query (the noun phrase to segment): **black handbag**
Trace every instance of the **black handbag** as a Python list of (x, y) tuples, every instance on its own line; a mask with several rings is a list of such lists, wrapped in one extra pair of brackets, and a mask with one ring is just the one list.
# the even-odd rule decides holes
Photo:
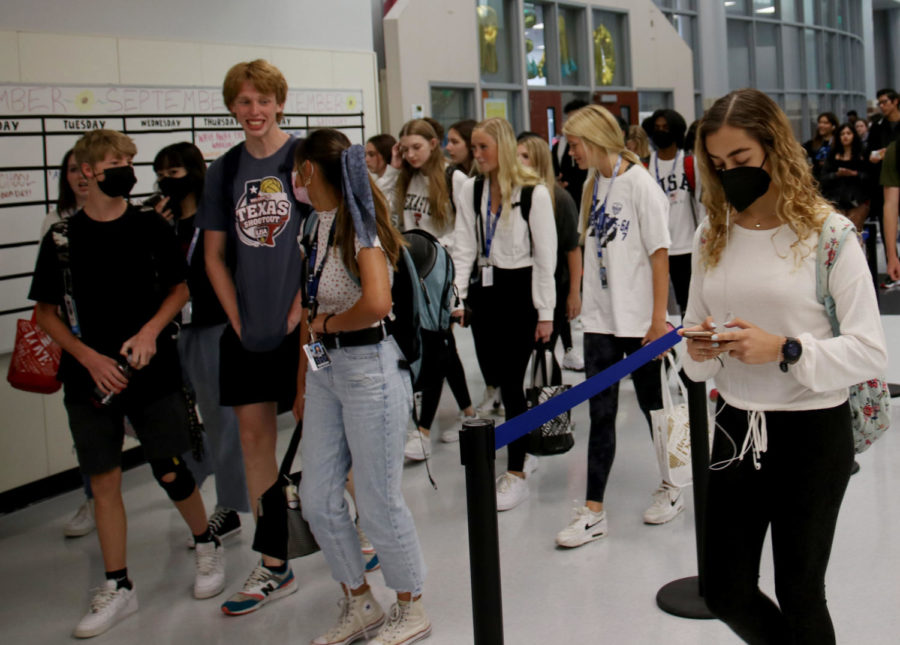
[(303, 517), (298, 493), (302, 471), (290, 473), (302, 433), (302, 419), (296, 426), (281, 464), (277, 480), (258, 500), (258, 516), (252, 548), (258, 552), (285, 561), (314, 553), (320, 549), (306, 521)]
[[(534, 430), (529, 435), (528, 453), (540, 456), (562, 454), (570, 450), (574, 444), (573, 426), (571, 420), (571, 410), (567, 410)], [(556, 360), (551, 351), (543, 346), (534, 350), (532, 358), (531, 386), (526, 391), (526, 398), (529, 410), (568, 390), (572, 386), (562, 384), (559, 367), (552, 370), (554, 375), (553, 380), (560, 381), (552, 386), (548, 384), (547, 354), (550, 353), (550, 359), (555, 364)]]

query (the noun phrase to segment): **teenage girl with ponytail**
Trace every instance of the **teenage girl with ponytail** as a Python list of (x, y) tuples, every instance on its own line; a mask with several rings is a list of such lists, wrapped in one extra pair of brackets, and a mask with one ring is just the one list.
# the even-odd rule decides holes
[[(383, 320), (392, 310), (391, 283), (404, 240), (391, 224), (387, 202), (367, 173), (362, 146), (352, 146), (344, 134), (334, 129), (316, 130), (297, 146), (295, 155), (296, 187), (307, 194), (317, 218), (306, 249), (307, 280), (300, 334), (302, 346), (294, 415), (305, 422), (301, 446), (304, 467), (300, 493), (303, 512), (333, 574), (343, 588), (342, 613), (333, 628), (311, 642), (315, 645), (349, 643), (371, 635), (382, 625), (371, 645), (395, 645), (415, 642), (429, 636), (432, 627), (421, 602), (425, 568), (414, 523), (401, 491), (404, 438), (412, 400), (409, 372), (401, 367), (402, 354), (392, 336), (386, 335)], [(397, 593), (397, 601), (387, 617), (367, 585), (360, 542), (344, 496), (345, 484), (352, 463), (360, 523), (379, 554), (385, 583)]]
[[(461, 192), (466, 178), (462, 172), (450, 169), (441, 151), (439, 141), (433, 127), (422, 118), (405, 123), (400, 133), (400, 150), (402, 161), (394, 200), (402, 230), (422, 229), (433, 235), (448, 249), (452, 248), (456, 212), (455, 199)], [(423, 345), (422, 380), (425, 384), (418, 422), (418, 429), (410, 433), (405, 450), (405, 457), (419, 461), (430, 455), (430, 429), (439, 405), (444, 378), (448, 381), (460, 410), (460, 421), (475, 417), (466, 381), (464, 368), (459, 358), (453, 333), (448, 329), (423, 333)], [(442, 429), (440, 437), (443, 442), (458, 441), (458, 426)]]
[[(571, 154), (578, 167), (590, 171), (583, 189), (580, 226), (584, 248), (584, 298), (581, 317), (584, 325), (584, 351), (586, 378), (590, 378), (666, 333), (666, 310), (669, 280), (667, 251), (670, 241), (668, 226), (668, 199), (636, 154), (625, 147), (624, 134), (612, 114), (600, 105), (589, 105), (572, 114), (563, 126)], [(607, 520), (604, 508), (605, 490), (615, 454), (618, 388), (616, 384), (589, 399), (590, 426), (586, 502), (576, 510), (571, 523), (556, 536), (557, 545), (574, 548), (607, 535)], [(649, 411), (662, 408), (659, 360), (653, 360), (632, 373), (638, 403), (650, 427)], [(654, 503), (644, 514), (644, 522), (657, 524), (672, 520), (684, 507), (681, 490), (663, 483), (654, 494)]]
[[(554, 273), (556, 264), (557, 238), (550, 193), (533, 171), (522, 166), (517, 159), (515, 135), (508, 121), (492, 117), (478, 124), (472, 134), (476, 176), (466, 180), (458, 205), (453, 252), (458, 292), (472, 310), (472, 331), (479, 362), (496, 370), (507, 419), (526, 412), (527, 406), (523, 388), (527, 364), (536, 341), (547, 342), (551, 337), (556, 296)], [(508, 510), (528, 499), (524, 468), (527, 441), (525, 437), (510, 443), (508, 450), (508, 470), (497, 479), (497, 510)], [(531, 206), (527, 222), (521, 210), (523, 191), (526, 187), (531, 193)]]

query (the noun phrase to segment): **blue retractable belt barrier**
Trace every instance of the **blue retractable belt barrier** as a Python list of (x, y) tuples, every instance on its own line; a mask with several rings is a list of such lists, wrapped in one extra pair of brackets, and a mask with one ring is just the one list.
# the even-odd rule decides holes
[(495, 435), (495, 449), (498, 450), (593, 396), (603, 391), (629, 374), (674, 346), (681, 340), (676, 329), (661, 337), (587, 380), (552, 398), (540, 405), (498, 426)]

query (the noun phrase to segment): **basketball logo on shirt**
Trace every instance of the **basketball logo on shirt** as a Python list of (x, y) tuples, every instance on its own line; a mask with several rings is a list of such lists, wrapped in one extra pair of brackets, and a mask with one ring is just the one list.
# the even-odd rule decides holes
[(245, 182), (245, 189), (235, 209), (235, 226), (239, 239), (245, 244), (252, 247), (274, 247), (276, 238), (285, 228), (291, 216), (291, 200), (285, 191), (281, 180), (277, 177), (269, 176), (261, 179), (256, 179)]

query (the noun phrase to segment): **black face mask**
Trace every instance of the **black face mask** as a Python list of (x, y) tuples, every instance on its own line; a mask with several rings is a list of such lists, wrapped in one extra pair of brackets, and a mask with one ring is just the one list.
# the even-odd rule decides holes
[(742, 212), (767, 192), (772, 178), (762, 167), (765, 163), (765, 157), (760, 167), (738, 167), (728, 170), (719, 171), (719, 177), (727, 199), (737, 212)]
[(180, 178), (165, 177), (158, 180), (159, 189), (162, 194), (170, 199), (169, 205), (179, 205), (183, 199), (193, 192), (194, 188), (194, 181), (190, 176), (178, 177)]
[(651, 135), (652, 140), (655, 146), (659, 149), (664, 149), (670, 147), (674, 142), (674, 136), (671, 132), (658, 130), (654, 130)]
[(103, 171), (105, 178), (102, 180), (98, 180), (98, 186), (102, 192), (111, 197), (127, 197), (130, 193), (137, 181), (132, 165), (107, 168)]

